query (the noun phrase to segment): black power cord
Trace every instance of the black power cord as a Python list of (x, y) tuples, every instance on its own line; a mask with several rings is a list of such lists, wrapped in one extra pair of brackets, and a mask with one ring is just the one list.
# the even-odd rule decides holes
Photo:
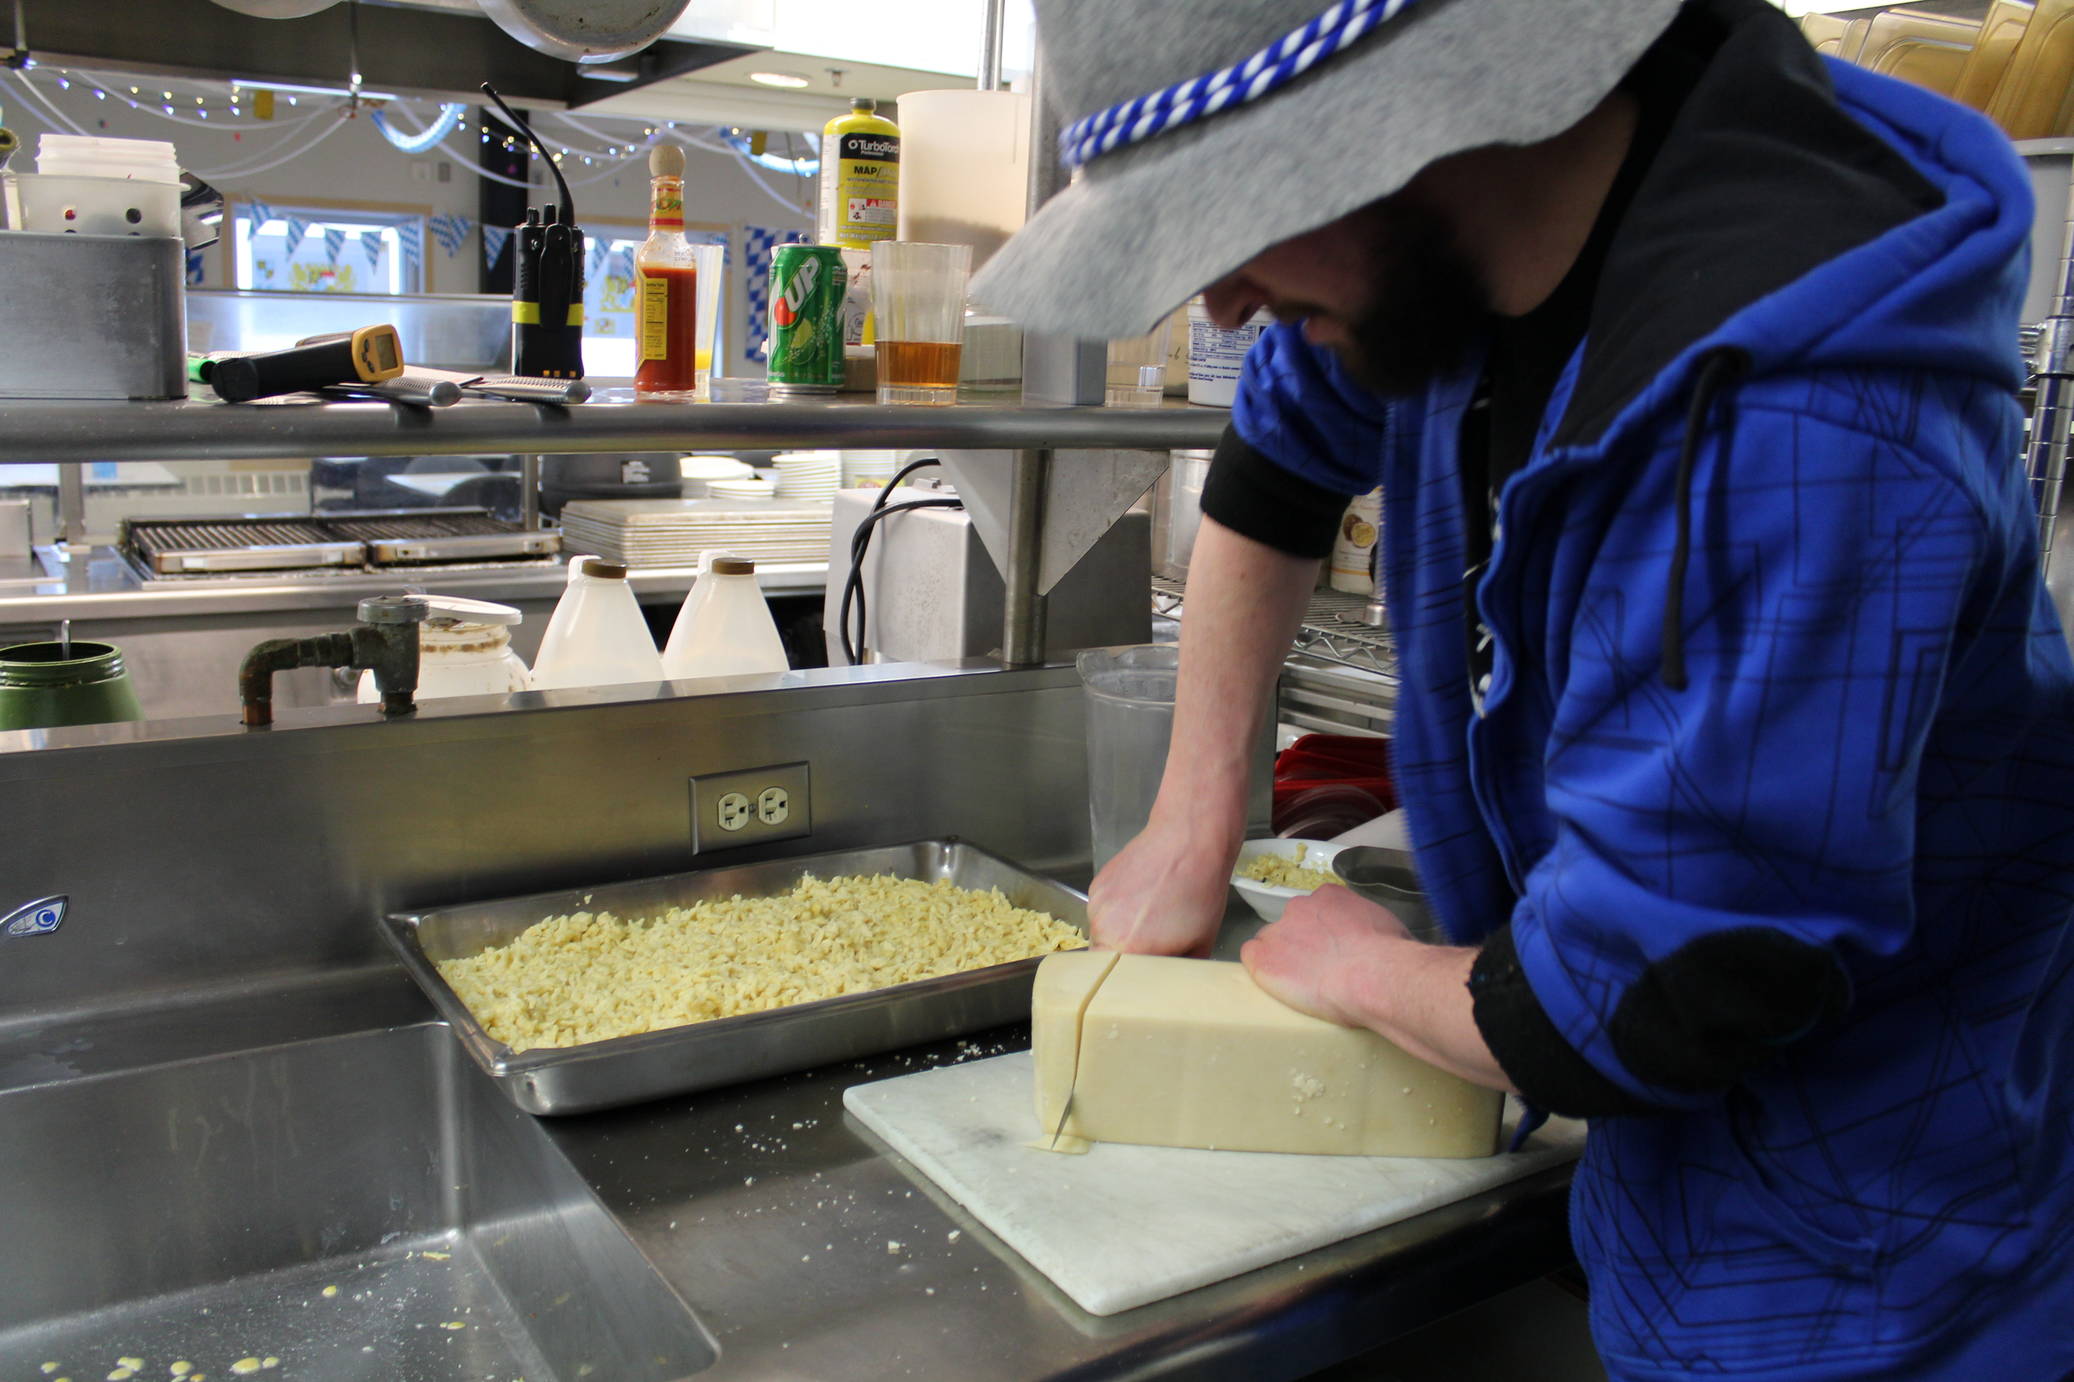
[[(924, 499), (895, 505), (890, 502), (893, 495), (909, 476), (922, 469), (940, 465), (937, 459), (926, 458), (911, 462), (896, 473), (881, 490), (872, 507), (852, 536), (850, 568), (845, 583), (839, 612), (838, 631), (841, 646), (849, 665), (861, 665), (866, 636), (867, 608), (862, 575), (862, 564), (873, 530), (878, 523), (894, 514), (917, 509), (963, 509), (962, 501), (955, 498)], [(856, 610), (855, 631), (853, 638), (851, 616), (853, 602)]]

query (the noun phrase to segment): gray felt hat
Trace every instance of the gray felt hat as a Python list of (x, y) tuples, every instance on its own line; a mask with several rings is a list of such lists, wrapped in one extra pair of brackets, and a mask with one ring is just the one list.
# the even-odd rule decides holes
[[(1537, 143), (1576, 123), (1610, 92), (1675, 15), (1682, 0), (1347, 0), (1329, 10), (1317, 0), (1037, 0), (1042, 96), (1068, 128), (1107, 109), (1246, 61), (1307, 24), (1341, 22), (1347, 9), (1371, 10), (1367, 32), (1274, 90), (1090, 158), (976, 276), (971, 293), (981, 305), (1035, 329), (1092, 338), (1141, 335), (1188, 297), (1264, 249), (1398, 190), (1428, 163), (1484, 145)], [(1134, 130), (1160, 121), (1122, 121)]]

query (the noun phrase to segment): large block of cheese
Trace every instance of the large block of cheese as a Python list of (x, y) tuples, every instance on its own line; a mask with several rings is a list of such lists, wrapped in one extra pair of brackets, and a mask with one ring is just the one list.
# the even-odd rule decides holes
[(1299, 1013), (1263, 992), (1239, 963), (1083, 951), (1048, 955), (1039, 966), (1033, 994), (1033, 1060), (1040, 1147), (1056, 1129), (1067, 1138), (1185, 1147), (1295, 1153), (1468, 1157), (1491, 1155), (1496, 1150), (1503, 1096), (1419, 1061), (1374, 1032), (1346, 1028)]

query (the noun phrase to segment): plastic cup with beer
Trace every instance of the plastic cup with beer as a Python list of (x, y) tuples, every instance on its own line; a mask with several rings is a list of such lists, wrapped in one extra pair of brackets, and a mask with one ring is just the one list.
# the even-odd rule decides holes
[(881, 240), (871, 247), (874, 319), (876, 336), (877, 394), (879, 403), (950, 404), (957, 401), (965, 310), (965, 293), (971, 258), (970, 246)]
[(695, 397), (702, 401), (710, 399), (710, 376), (718, 319), (723, 301), (725, 244), (695, 244), (691, 246), (696, 265), (696, 294)]

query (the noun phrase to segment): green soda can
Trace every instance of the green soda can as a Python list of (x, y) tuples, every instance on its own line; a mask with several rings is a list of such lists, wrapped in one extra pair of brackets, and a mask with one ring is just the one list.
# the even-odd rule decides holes
[(847, 275), (837, 246), (789, 244), (773, 248), (770, 278), (771, 337), (768, 376), (774, 395), (830, 394), (838, 391), (844, 379), (844, 339), (841, 317)]

